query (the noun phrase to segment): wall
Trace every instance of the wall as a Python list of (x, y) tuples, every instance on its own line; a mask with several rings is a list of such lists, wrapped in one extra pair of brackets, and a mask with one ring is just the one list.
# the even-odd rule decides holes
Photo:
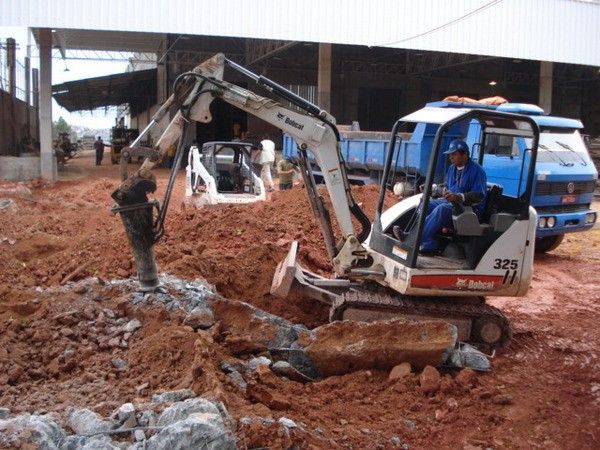
[(11, 97), (6, 91), (0, 90), (0, 155), (9, 155), (18, 156), (21, 152), (25, 151), (20, 145), (21, 139), (27, 136), (27, 111), (29, 108), (30, 118), (30, 135), (33, 139), (38, 140), (37, 131), (37, 115), (35, 109), (31, 106), (28, 107), (23, 101)]
[(3, 179), (13, 181), (26, 181), (39, 178), (41, 174), (40, 163), (40, 158), (37, 156), (23, 156), (19, 157), (11, 156), (0, 156), (0, 179)]

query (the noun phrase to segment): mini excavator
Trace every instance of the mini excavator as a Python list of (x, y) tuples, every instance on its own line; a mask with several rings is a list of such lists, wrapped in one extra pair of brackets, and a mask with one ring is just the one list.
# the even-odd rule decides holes
[[(339, 144), (339, 133), (333, 116), (273, 81), (217, 54), (191, 71), (179, 75), (174, 83), (173, 93), (130, 147), (124, 150), (126, 157), (145, 156), (144, 162), (137, 172), (128, 177), (126, 164), (121, 166), (122, 185), (111, 194), (117, 204), (113, 210), (121, 215), (136, 260), (140, 289), (153, 292), (159, 285), (153, 247), (164, 232), (163, 225), (175, 177), (175, 170), (171, 173), (162, 205), (156, 200), (148, 201), (147, 194), (156, 190), (156, 181), (151, 171), (160, 161), (170, 146), (179, 140), (174, 167), (179, 167), (183, 152), (185, 129), (193, 120), (206, 123), (212, 120), (210, 103), (218, 98), (277, 127), (294, 138), (298, 146), (298, 160), (312, 209), (318, 221), (335, 274), (327, 278), (311, 273), (296, 262), (297, 242), (293, 242), (287, 256), (277, 267), (271, 290), (273, 295), (286, 296), (292, 290), (302, 290), (305, 294), (331, 305), (330, 319), (367, 321), (398, 317), (420, 320), (444, 320), (457, 326), (459, 340), (490, 348), (502, 348), (511, 340), (510, 324), (503, 313), (485, 302), (485, 296), (523, 296), (528, 290), (532, 276), (537, 215), (530, 203), (539, 135), (537, 124), (529, 116), (483, 109), (454, 108), (430, 120), (435, 131), (426, 180), (421, 194), (406, 198), (384, 211), (384, 200), (395, 161), (395, 149), (404, 131), (423, 119), (421, 110), (401, 118), (393, 125), (373, 223), (363, 212), (352, 196)], [(442, 254), (433, 256), (419, 255), (427, 207), (434, 190), (434, 170), (448, 142), (449, 131), (457, 124), (479, 123), (481, 131), (480, 146), (484, 148), (486, 140), (494, 135), (527, 140), (530, 148), (521, 168), (522, 187), (517, 197), (504, 196), (500, 185), (489, 186), (483, 215), (477, 216), (470, 207), (454, 208), (452, 232), (442, 237), (446, 243)], [(289, 107), (223, 80), (226, 67), (240, 72), (274, 95), (294, 106)], [(154, 148), (137, 147), (139, 141), (172, 107), (178, 110)], [(321, 170), (341, 236), (336, 241), (329, 212), (314, 180), (309, 158), (314, 158)], [(401, 240), (397, 236), (396, 229), (402, 229)]]

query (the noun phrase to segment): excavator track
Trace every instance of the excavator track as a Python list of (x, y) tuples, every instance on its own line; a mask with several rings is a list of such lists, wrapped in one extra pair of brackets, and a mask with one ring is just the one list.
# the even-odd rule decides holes
[(459, 340), (466, 341), (485, 349), (500, 349), (506, 347), (512, 339), (512, 332), (509, 321), (501, 311), (494, 307), (486, 304), (484, 298), (455, 297), (451, 298), (429, 297), (413, 297), (357, 290), (348, 292), (338, 297), (333, 303), (330, 310), (330, 321), (343, 320), (370, 321), (401, 317), (413, 320), (444, 320), (457, 325)]

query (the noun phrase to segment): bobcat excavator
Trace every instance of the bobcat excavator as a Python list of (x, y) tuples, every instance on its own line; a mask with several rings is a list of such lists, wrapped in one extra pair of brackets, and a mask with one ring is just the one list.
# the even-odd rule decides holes
[[(504, 347), (511, 339), (510, 324), (501, 311), (485, 303), (485, 296), (524, 296), (532, 278), (535, 233), (537, 217), (530, 201), (539, 134), (537, 124), (527, 116), (481, 109), (450, 109), (437, 115), (421, 110), (399, 119), (392, 130), (374, 219), (372, 223), (353, 199), (339, 145), (339, 135), (334, 118), (330, 114), (265, 77), (258, 75), (218, 54), (193, 69), (179, 76), (174, 83), (173, 93), (126, 153), (146, 156), (144, 163), (133, 176), (128, 177), (126, 165), (122, 166), (123, 184), (111, 194), (117, 205), (112, 211), (120, 213), (135, 257), (141, 290), (152, 291), (159, 287), (153, 246), (163, 233), (163, 225), (175, 176), (172, 171), (162, 206), (157, 200), (148, 201), (147, 194), (157, 189), (155, 179), (150, 170), (160, 161), (169, 147), (179, 139), (175, 168), (181, 159), (186, 125), (192, 121), (207, 122), (211, 120), (210, 103), (218, 98), (277, 127), (294, 138), (298, 146), (298, 158), (311, 206), (318, 220), (335, 273), (333, 278), (320, 277), (299, 266), (295, 261), (297, 242), (292, 243), (289, 254), (276, 270), (271, 292), (285, 297), (291, 289), (301, 289), (308, 295), (331, 304), (330, 320), (374, 320), (400, 316), (418, 320), (443, 319), (456, 325), (459, 339), (491, 348)], [(434, 190), (433, 179), (436, 165), (457, 126), (464, 131), (473, 123), (481, 124), (481, 149), (486, 148), (486, 138), (495, 135), (530, 142), (529, 155), (521, 167), (522, 187), (517, 197), (503, 196), (501, 185), (490, 186), (483, 216), (479, 217), (468, 207), (454, 209), (452, 232), (442, 237), (447, 243), (442, 255), (422, 256), (419, 251), (428, 203)], [(384, 211), (384, 199), (401, 133), (426, 116), (435, 133), (423, 193), (401, 201)], [(295, 110), (223, 80), (225, 67), (235, 69), (275, 95), (294, 105)], [(321, 169), (339, 230), (337, 242), (327, 208), (312, 177), (308, 150)], [(179, 109), (153, 149), (136, 147), (144, 135), (173, 107)], [(403, 229), (402, 240), (396, 238), (393, 227)], [(480, 165), (486, 152), (480, 151)]]

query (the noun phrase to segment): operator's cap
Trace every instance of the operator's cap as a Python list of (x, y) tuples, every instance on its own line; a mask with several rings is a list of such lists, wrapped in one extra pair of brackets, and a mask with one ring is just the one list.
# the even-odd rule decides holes
[(450, 143), (447, 150), (442, 153), (447, 154), (451, 154), (455, 152), (466, 153), (464, 152), (469, 152), (469, 148), (467, 144), (463, 140), (459, 139), (455, 139), (450, 142)]

